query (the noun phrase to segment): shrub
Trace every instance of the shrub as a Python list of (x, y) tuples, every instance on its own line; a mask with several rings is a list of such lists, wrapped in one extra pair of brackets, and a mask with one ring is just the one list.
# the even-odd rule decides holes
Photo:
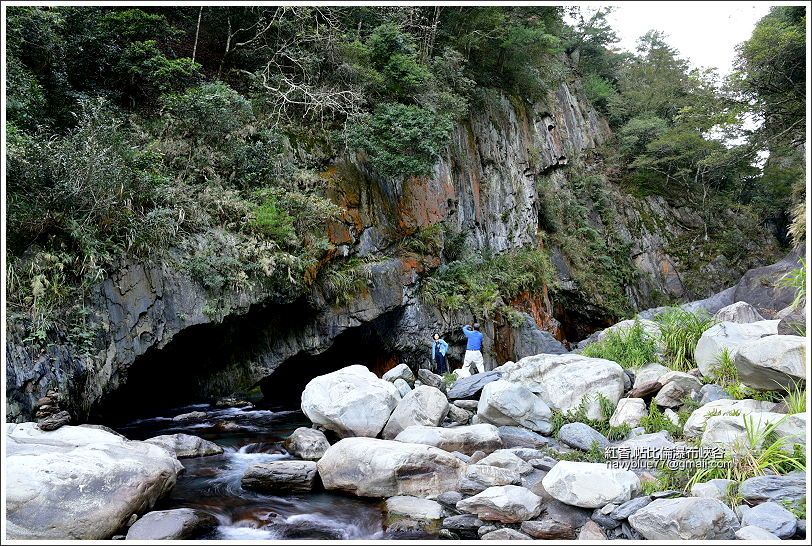
[(328, 300), (340, 305), (345, 305), (350, 302), (353, 297), (363, 290), (368, 288), (372, 281), (372, 275), (371, 262), (360, 258), (350, 258), (350, 260), (330, 262), (326, 268), (322, 270), (322, 286)]
[(370, 163), (377, 173), (384, 177), (396, 179), (411, 176), (425, 176), (430, 174), (432, 167), (447, 144), (452, 128), (452, 123), (447, 116), (429, 108), (395, 103), (385, 103), (378, 106), (373, 113), (350, 125), (347, 135), (347, 143), (352, 147), (365, 150)]
[(253, 212), (253, 218), (250, 223), (253, 229), (257, 232), (273, 240), (285, 245), (290, 245), (292, 240), (295, 236), (294, 219), (287, 211), (280, 208), (277, 203), (276, 197), (272, 195), (265, 198), (262, 203), (256, 206)]
[(632, 327), (616, 329), (607, 332), (603, 340), (591, 343), (579, 352), (586, 357), (603, 358), (616, 362), (625, 368), (636, 368), (642, 365), (656, 360), (657, 350), (657, 341), (643, 327), (637, 319)]
[(678, 308), (671, 308), (666, 311), (657, 315), (654, 319), (658, 327), (664, 348), (664, 358), (667, 364), (673, 369), (687, 372), (694, 364), (694, 351), (702, 333), (715, 324), (713, 319), (706, 311), (691, 312)]
[(721, 386), (736, 385), (739, 383), (738, 372), (734, 362), (733, 358), (729, 349), (726, 346), (715, 358), (712, 368), (712, 373)]
[(641, 419), (641, 426), (645, 428), (646, 433), (656, 433), (664, 430), (675, 437), (681, 437), (683, 432), (682, 427), (676, 425), (661, 412), (654, 401), (652, 399), (649, 409), (649, 413)]

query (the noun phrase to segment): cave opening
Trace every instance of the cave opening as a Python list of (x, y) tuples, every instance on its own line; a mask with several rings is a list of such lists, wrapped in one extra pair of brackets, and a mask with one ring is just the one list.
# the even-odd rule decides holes
[(308, 382), (314, 378), (354, 364), (362, 364), (379, 377), (406, 359), (406, 347), (399, 346), (397, 333), (402, 319), (402, 310), (396, 310), (383, 314), (374, 320), (346, 330), (336, 336), (329, 348), (317, 354), (301, 352), (285, 360), (268, 376), (262, 379), (259, 384), (265, 400), (275, 406), (298, 408), (301, 402), (301, 394)]

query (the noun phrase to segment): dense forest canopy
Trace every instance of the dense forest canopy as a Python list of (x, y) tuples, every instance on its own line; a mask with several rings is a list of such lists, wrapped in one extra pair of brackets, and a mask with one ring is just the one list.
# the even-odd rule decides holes
[[(224, 285), (223, 267), (240, 267), (246, 276), (259, 271), (281, 287), (303, 287), (313, 278), (307, 273), (329, 249), (323, 222), (340, 211), (320, 193), (319, 158), (359, 153), (379, 176), (392, 179), (427, 175), (446, 146), (454, 124), (495, 90), (529, 103), (541, 99), (561, 81), (576, 78), (617, 135), (614, 181), (631, 192), (657, 195), (707, 212), (732, 205), (750, 208), (785, 239), (791, 206), (797, 219), (791, 236), (802, 240), (803, 171), (797, 152), (805, 131), (805, 7), (774, 7), (740, 48), (735, 75), (723, 82), (712, 72), (693, 69), (657, 30), (645, 35), (631, 54), (612, 49), (617, 37), (606, 22), (607, 9), (582, 8), (573, 12), (574, 25), (564, 23), (565, 8), (552, 6), (453, 7), (319, 7), (265, 6), (105, 7), (44, 6), (7, 8), (7, 269), (10, 310), (31, 315), (43, 333), (51, 324), (53, 310), (74, 301), (76, 292), (102, 279), (120, 256), (143, 256), (161, 251), (211, 227), (221, 227), (250, 241), (229, 263), (195, 262), (190, 267), (212, 290)], [(313, 151), (309, 160), (289, 161), (291, 142)], [(764, 120), (758, 130), (743, 134), (742, 118), (754, 114)], [(760, 149), (772, 155), (764, 169), (756, 164)]]

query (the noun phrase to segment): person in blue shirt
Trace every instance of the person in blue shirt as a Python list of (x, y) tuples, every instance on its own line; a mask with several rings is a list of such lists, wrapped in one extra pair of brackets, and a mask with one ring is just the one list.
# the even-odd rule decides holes
[(480, 373), (484, 372), (484, 363), (481, 350), (483, 335), (480, 331), (480, 324), (475, 322), (472, 329), (471, 325), (466, 325), (461, 329), (467, 338), (467, 345), (464, 359), (463, 366), (469, 368), (471, 374)]
[(441, 375), (447, 372), (446, 359), (446, 354), (449, 346), (447, 342), (442, 339), (438, 333), (433, 334), (434, 341), (432, 344), (432, 357), (436, 364), (437, 373)]

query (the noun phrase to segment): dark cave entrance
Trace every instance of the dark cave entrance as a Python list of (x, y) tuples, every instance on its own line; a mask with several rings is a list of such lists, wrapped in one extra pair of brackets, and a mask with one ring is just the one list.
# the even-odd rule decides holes
[(397, 345), (398, 330), (402, 316), (402, 310), (396, 310), (382, 315), (374, 320), (346, 330), (335, 337), (330, 347), (321, 353), (315, 354), (302, 352), (282, 362), (272, 374), (260, 381), (260, 387), (267, 402), (284, 407), (298, 408), (301, 400), (301, 394), (308, 382), (314, 378), (354, 364), (362, 364), (379, 377), (403, 361), (407, 349)]

